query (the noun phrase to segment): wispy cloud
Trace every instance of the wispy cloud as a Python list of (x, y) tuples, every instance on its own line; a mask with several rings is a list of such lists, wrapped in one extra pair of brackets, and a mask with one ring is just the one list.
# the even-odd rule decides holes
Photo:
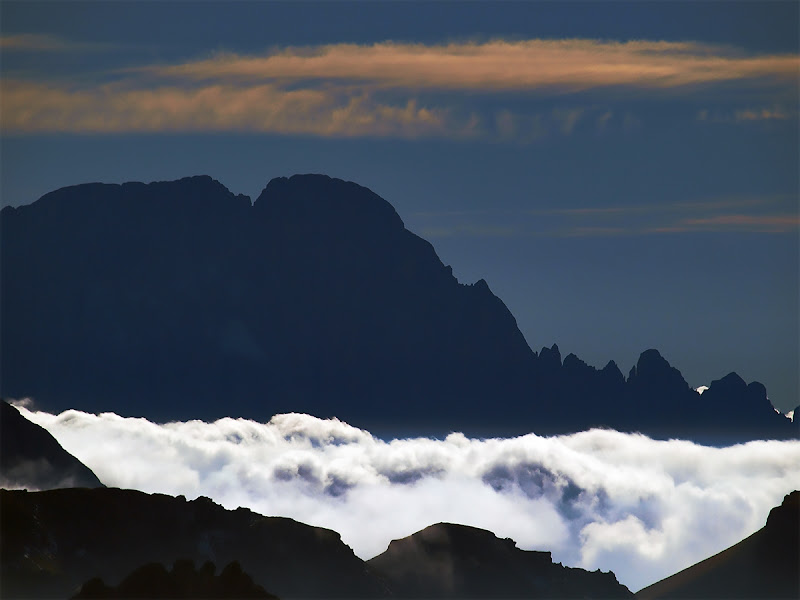
[(800, 216), (796, 209), (797, 195), (786, 195), (716, 198), (707, 200), (608, 206), (545, 208), (520, 211), (457, 211), (433, 213), (420, 212), (413, 215), (414, 225), (425, 237), (481, 236), (596, 237), (667, 234), (701, 232), (746, 232), (772, 234), (790, 233), (800, 231)]
[(767, 109), (766, 107), (759, 110), (752, 110), (752, 109), (736, 111), (735, 116), (735, 120), (740, 122), (743, 121), (770, 120), (785, 120), (790, 118), (790, 112), (779, 108)]
[(243, 505), (263, 514), (286, 516), (339, 531), (359, 556), (367, 559), (385, 550), (390, 540), (403, 537), (437, 521), (457, 522), (484, 528), (517, 541), (522, 548), (551, 550), (556, 561), (589, 569), (614, 570), (621, 582), (636, 590), (721, 550), (763, 526), (770, 508), (800, 484), (800, 441), (761, 441), (725, 448), (710, 448), (683, 441), (655, 441), (642, 436), (599, 430), (548, 438), (531, 435), (508, 439), (476, 440), (455, 432), (443, 440), (425, 438), (385, 441), (337, 420), (322, 420), (299, 414), (277, 415), (265, 424), (239, 419), (161, 424), (109, 414), (94, 415), (75, 411), (54, 415), (22, 409), (23, 415), (49, 430), (64, 447), (90, 467), (106, 485), (195, 497), (203, 494), (232, 509)]
[(6, 34), (0, 35), (0, 49), (4, 52), (18, 51), (33, 52), (53, 52), (99, 50), (108, 48), (108, 45), (83, 42), (70, 41), (60, 37), (43, 34), (20, 33), (18, 34)]
[[(631, 87), (656, 99), (669, 89), (686, 91), (697, 85), (729, 84), (794, 86), (800, 58), (790, 54), (750, 55), (727, 48), (690, 42), (637, 41), (623, 42), (571, 39), (425, 45), (388, 42), (369, 45), (342, 44), (279, 49), (259, 55), (218, 54), (213, 57), (170, 64), (148, 64), (103, 73), (105, 80), (92, 82), (86, 77), (70, 81), (62, 72), (57, 79), (3, 79), (0, 122), (3, 132), (19, 134), (53, 132), (100, 133), (197, 131), (258, 132), (332, 137), (470, 138), (531, 143), (555, 135), (571, 135), (591, 119), (595, 132), (608, 130), (613, 122), (620, 131), (635, 131), (643, 125), (640, 118), (626, 111), (614, 117), (609, 107), (587, 107), (563, 97), (575, 92)], [(2, 49), (63, 50), (87, 46), (47, 36), (26, 34), (2, 37)], [(549, 97), (551, 106), (522, 113), (503, 104), (509, 93)], [(462, 92), (493, 98), (489, 108)], [(768, 118), (763, 112), (739, 114), (739, 119)]]
[(84, 89), (20, 81), (7, 81), (2, 84), (3, 101), (0, 116), (0, 125), (5, 133), (69, 132), (92, 133), (203, 131), (230, 131), (348, 137), (361, 136), (386, 136), (411, 138), (428, 135), (470, 136), (475, 130), (475, 120), (468, 117), (458, 119), (446, 108), (419, 106), (413, 98), (402, 104), (381, 103), (366, 95), (348, 96), (324, 89), (285, 89), (268, 83), (244, 88), (217, 84), (199, 87), (168, 86), (151, 89), (129, 89), (123, 84), (110, 84)]
[(685, 219), (671, 228), (663, 228), (664, 232), (675, 231), (743, 231), (773, 233), (782, 233), (800, 230), (800, 214), (777, 214), (759, 215), (737, 214), (723, 214), (701, 218)]
[(696, 120), (704, 122), (719, 123), (742, 123), (764, 121), (784, 121), (798, 118), (798, 107), (790, 108), (783, 106), (770, 106), (772, 107), (747, 108), (730, 111), (703, 109), (698, 111), (696, 115)]
[(522, 41), (492, 41), (484, 43), (454, 43), (438, 45), (408, 44), (389, 42), (367, 45), (343, 44), (282, 49), (260, 56), (225, 53), (212, 58), (173, 65), (144, 67), (140, 70), (156, 76), (202, 80), (247, 81), (317, 79), (367, 82), (381, 86), (411, 89), (467, 89), (480, 91), (517, 90), (548, 88), (572, 91), (611, 86), (658, 89), (718, 82), (767, 79), (794, 82), (800, 65), (800, 57), (793, 54), (746, 55), (730, 48), (690, 42), (640, 41), (619, 42), (585, 39), (544, 40), (535, 39)]

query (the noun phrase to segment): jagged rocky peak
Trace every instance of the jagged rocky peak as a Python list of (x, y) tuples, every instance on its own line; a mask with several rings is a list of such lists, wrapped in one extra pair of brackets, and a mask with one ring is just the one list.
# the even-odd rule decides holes
[(621, 371), (618, 366), (614, 360), (610, 360), (606, 365), (601, 371), (606, 377), (614, 382), (619, 384), (624, 383), (624, 377)]
[(629, 383), (672, 389), (690, 389), (679, 370), (671, 366), (669, 362), (655, 349), (650, 349), (643, 352), (640, 356), (635, 367), (630, 370)]
[(589, 366), (586, 362), (577, 357), (574, 353), (570, 353), (563, 359), (563, 367), (568, 372), (583, 372), (587, 370), (594, 371), (594, 368)]
[(800, 491), (795, 490), (785, 496), (781, 505), (771, 509), (766, 523), (767, 528), (772, 528), (783, 532), (792, 533), (796, 536), (800, 533)]
[(674, 437), (724, 429), (744, 438), (796, 436), (797, 427), (775, 413), (756, 386), (733, 399), (710, 389), (700, 403), (679, 372), (653, 349), (642, 354), (627, 383), (615, 364), (599, 371), (571, 354), (563, 361), (558, 345), (533, 353), (508, 309), (482, 278), (471, 285), (460, 284), (429, 243), (408, 230), (391, 204), (363, 186), (322, 175), (307, 174), (271, 179), (254, 204), (206, 175), (169, 182), (81, 185), (54, 191), (31, 205), (1, 211), (0, 287), (3, 291), (0, 370), (4, 373), (0, 393), (9, 397), (34, 397), (47, 410), (109, 411), (161, 420), (242, 416), (263, 420), (278, 412), (296, 411), (340, 418), (378, 433), (440, 435), (457, 429), (476, 436), (514, 435), (537, 431), (566, 432), (601, 425)]
[(562, 366), (562, 361), (560, 351), (556, 343), (554, 343), (550, 348), (544, 347), (541, 350), (539, 354), (539, 361), (548, 367), (556, 369)]

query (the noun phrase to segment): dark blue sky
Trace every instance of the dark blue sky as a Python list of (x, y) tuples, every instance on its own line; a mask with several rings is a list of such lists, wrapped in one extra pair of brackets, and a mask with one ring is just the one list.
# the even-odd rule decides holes
[(242, 2), (52, 3), (4, 1), (0, 6), (2, 34), (2, 204), (26, 204), (57, 187), (90, 181), (164, 180), (203, 172), (254, 198), (271, 177), (318, 171), (366, 185), (392, 203), (410, 229), (429, 239), (462, 282), (484, 278), (509, 307), (534, 350), (554, 342), (598, 367), (613, 358), (627, 371), (642, 350), (656, 346), (696, 387), (733, 371), (766, 384), (773, 402), (786, 410), (798, 404), (798, 10), (797, 2), (389, 3)]

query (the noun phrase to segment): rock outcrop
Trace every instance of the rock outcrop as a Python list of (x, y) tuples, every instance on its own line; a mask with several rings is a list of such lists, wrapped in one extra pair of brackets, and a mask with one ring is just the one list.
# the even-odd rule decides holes
[(631, 592), (617, 581), (613, 573), (590, 572), (553, 563), (549, 552), (524, 551), (517, 548), (513, 540), (497, 538), (492, 532), (461, 525), (439, 523), (405, 538), (391, 542), (386, 552), (367, 562), (375, 571), (385, 577), (399, 598), (549, 598), (610, 598), (619, 599), (633, 596)]

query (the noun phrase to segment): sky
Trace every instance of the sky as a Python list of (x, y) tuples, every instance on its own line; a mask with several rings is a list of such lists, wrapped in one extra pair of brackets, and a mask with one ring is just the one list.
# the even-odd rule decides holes
[(512, 538), (521, 549), (550, 551), (555, 562), (591, 570), (610, 570), (633, 592), (721, 551), (763, 527), (771, 508), (780, 504), (787, 493), (800, 487), (800, 441), (757, 441), (725, 448), (706, 447), (682, 440), (656, 441), (641, 435), (599, 430), (546, 438), (532, 434), (518, 438), (475, 440), (455, 432), (444, 439), (422, 438), (384, 441), (336, 419), (324, 420), (301, 414), (276, 415), (267, 423), (227, 418), (211, 423), (196, 421), (156, 424), (141, 418), (124, 418), (112, 413), (96, 415), (72, 410), (55, 415), (17, 405), (24, 417), (46, 428), (64, 448), (85, 463), (108, 486), (196, 498), (204, 494), (231, 511), (243, 505), (260, 514), (284, 516), (337, 531), (358, 556), (366, 560), (385, 551), (389, 543), (438, 522), (454, 522), (490, 530), (501, 538)]
[(655, 347), (697, 388), (732, 371), (765, 384), (773, 404), (785, 411), (799, 404), (798, 299), (799, 244), (798, 189), (798, 4), (794, 2), (359, 2), (3, 2), (0, 6), (0, 199), (3, 205), (26, 205), (52, 189), (80, 183), (170, 180), (203, 173), (254, 199), (271, 178), (313, 171), (364, 184), (393, 204), (409, 229), (432, 242), (442, 260), (464, 284), (484, 278), (514, 315), (533, 349), (554, 343), (599, 368), (612, 358), (627, 372), (642, 351)]

